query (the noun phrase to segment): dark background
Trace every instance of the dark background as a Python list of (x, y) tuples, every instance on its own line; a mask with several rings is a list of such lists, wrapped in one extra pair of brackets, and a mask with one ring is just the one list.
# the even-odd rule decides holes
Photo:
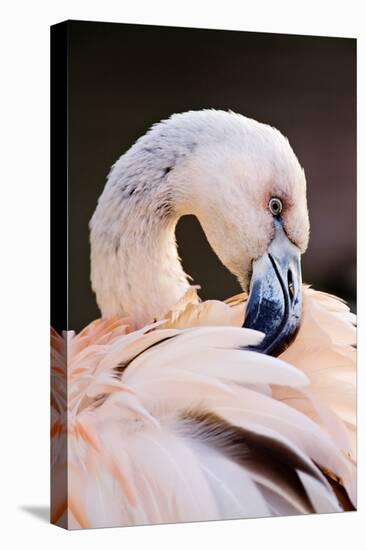
[[(356, 41), (352, 39), (292, 36), (286, 35), (83, 22), (68, 22), (69, 144), (69, 327), (78, 330), (99, 315), (89, 279), (89, 222), (111, 166), (153, 123), (174, 113), (205, 108), (230, 109), (274, 126), (288, 137), (306, 173), (311, 227), (310, 245), (303, 259), (303, 279), (317, 288), (332, 292), (349, 301), (355, 311), (356, 206)], [(178, 245), (185, 269), (202, 288), (201, 297), (224, 299), (240, 290), (236, 280), (222, 266), (209, 246), (198, 223), (193, 217), (180, 219), (177, 230)]]

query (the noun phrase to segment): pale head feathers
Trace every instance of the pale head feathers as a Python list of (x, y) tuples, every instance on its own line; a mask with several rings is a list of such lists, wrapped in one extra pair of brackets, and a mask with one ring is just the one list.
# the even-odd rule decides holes
[(306, 182), (303, 170), (287, 139), (276, 129), (235, 113), (211, 110), (203, 110), (177, 114), (155, 125), (128, 150), (113, 166), (91, 222), (91, 279), (103, 316), (130, 314), (139, 326), (161, 316), (179, 300), (189, 286), (177, 254), (174, 231), (178, 218), (190, 213), (197, 217), (210, 244), (224, 265), (237, 276), (243, 288), (247, 288), (252, 260), (264, 254), (273, 234), (273, 219), (267, 205), (272, 196), (280, 197), (284, 205), (282, 217), (285, 230), (289, 238), (303, 251), (307, 248), (309, 225), (306, 198)]

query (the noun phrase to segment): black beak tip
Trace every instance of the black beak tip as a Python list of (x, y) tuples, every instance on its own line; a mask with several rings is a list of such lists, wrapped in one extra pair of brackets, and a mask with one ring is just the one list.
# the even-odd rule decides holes
[(263, 332), (265, 336), (260, 344), (249, 349), (270, 355), (279, 356), (295, 339), (299, 329), (301, 318), (301, 311), (302, 303), (300, 253), (299, 249), (289, 242), (281, 230), (279, 237), (280, 241), (273, 240), (274, 253), (270, 250), (253, 263), (253, 270), (249, 297), (246, 310), (246, 315), (243, 327)]

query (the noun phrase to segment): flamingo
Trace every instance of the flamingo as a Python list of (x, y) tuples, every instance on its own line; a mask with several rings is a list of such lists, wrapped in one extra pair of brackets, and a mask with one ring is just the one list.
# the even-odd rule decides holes
[[(356, 508), (355, 383), (355, 317), (341, 300), (302, 284), (300, 256), (307, 248), (309, 233), (305, 174), (287, 139), (277, 129), (231, 111), (203, 110), (177, 114), (155, 125), (113, 165), (90, 224), (91, 260), (91, 281), (102, 316), (77, 333), (52, 334), (52, 452), (53, 467), (52, 522), (71, 528), (119, 526), (343, 511)], [(244, 292), (224, 302), (212, 299), (202, 302), (179, 260), (174, 230), (181, 215), (196, 215), (213, 250), (227, 269), (236, 276)]]

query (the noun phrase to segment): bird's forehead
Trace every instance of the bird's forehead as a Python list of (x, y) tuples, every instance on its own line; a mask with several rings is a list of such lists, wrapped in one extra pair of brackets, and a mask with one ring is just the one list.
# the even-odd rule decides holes
[(301, 166), (287, 139), (277, 131), (270, 129), (263, 135), (257, 133), (239, 136), (232, 134), (223, 135), (222, 139), (201, 143), (196, 147), (196, 158), (199, 162), (203, 162), (205, 166), (209, 165), (222, 171), (227, 171), (237, 176), (236, 181), (256, 179), (263, 187), (275, 182), (278, 186), (287, 186), (289, 192), (293, 183), (301, 183), (304, 178)]

